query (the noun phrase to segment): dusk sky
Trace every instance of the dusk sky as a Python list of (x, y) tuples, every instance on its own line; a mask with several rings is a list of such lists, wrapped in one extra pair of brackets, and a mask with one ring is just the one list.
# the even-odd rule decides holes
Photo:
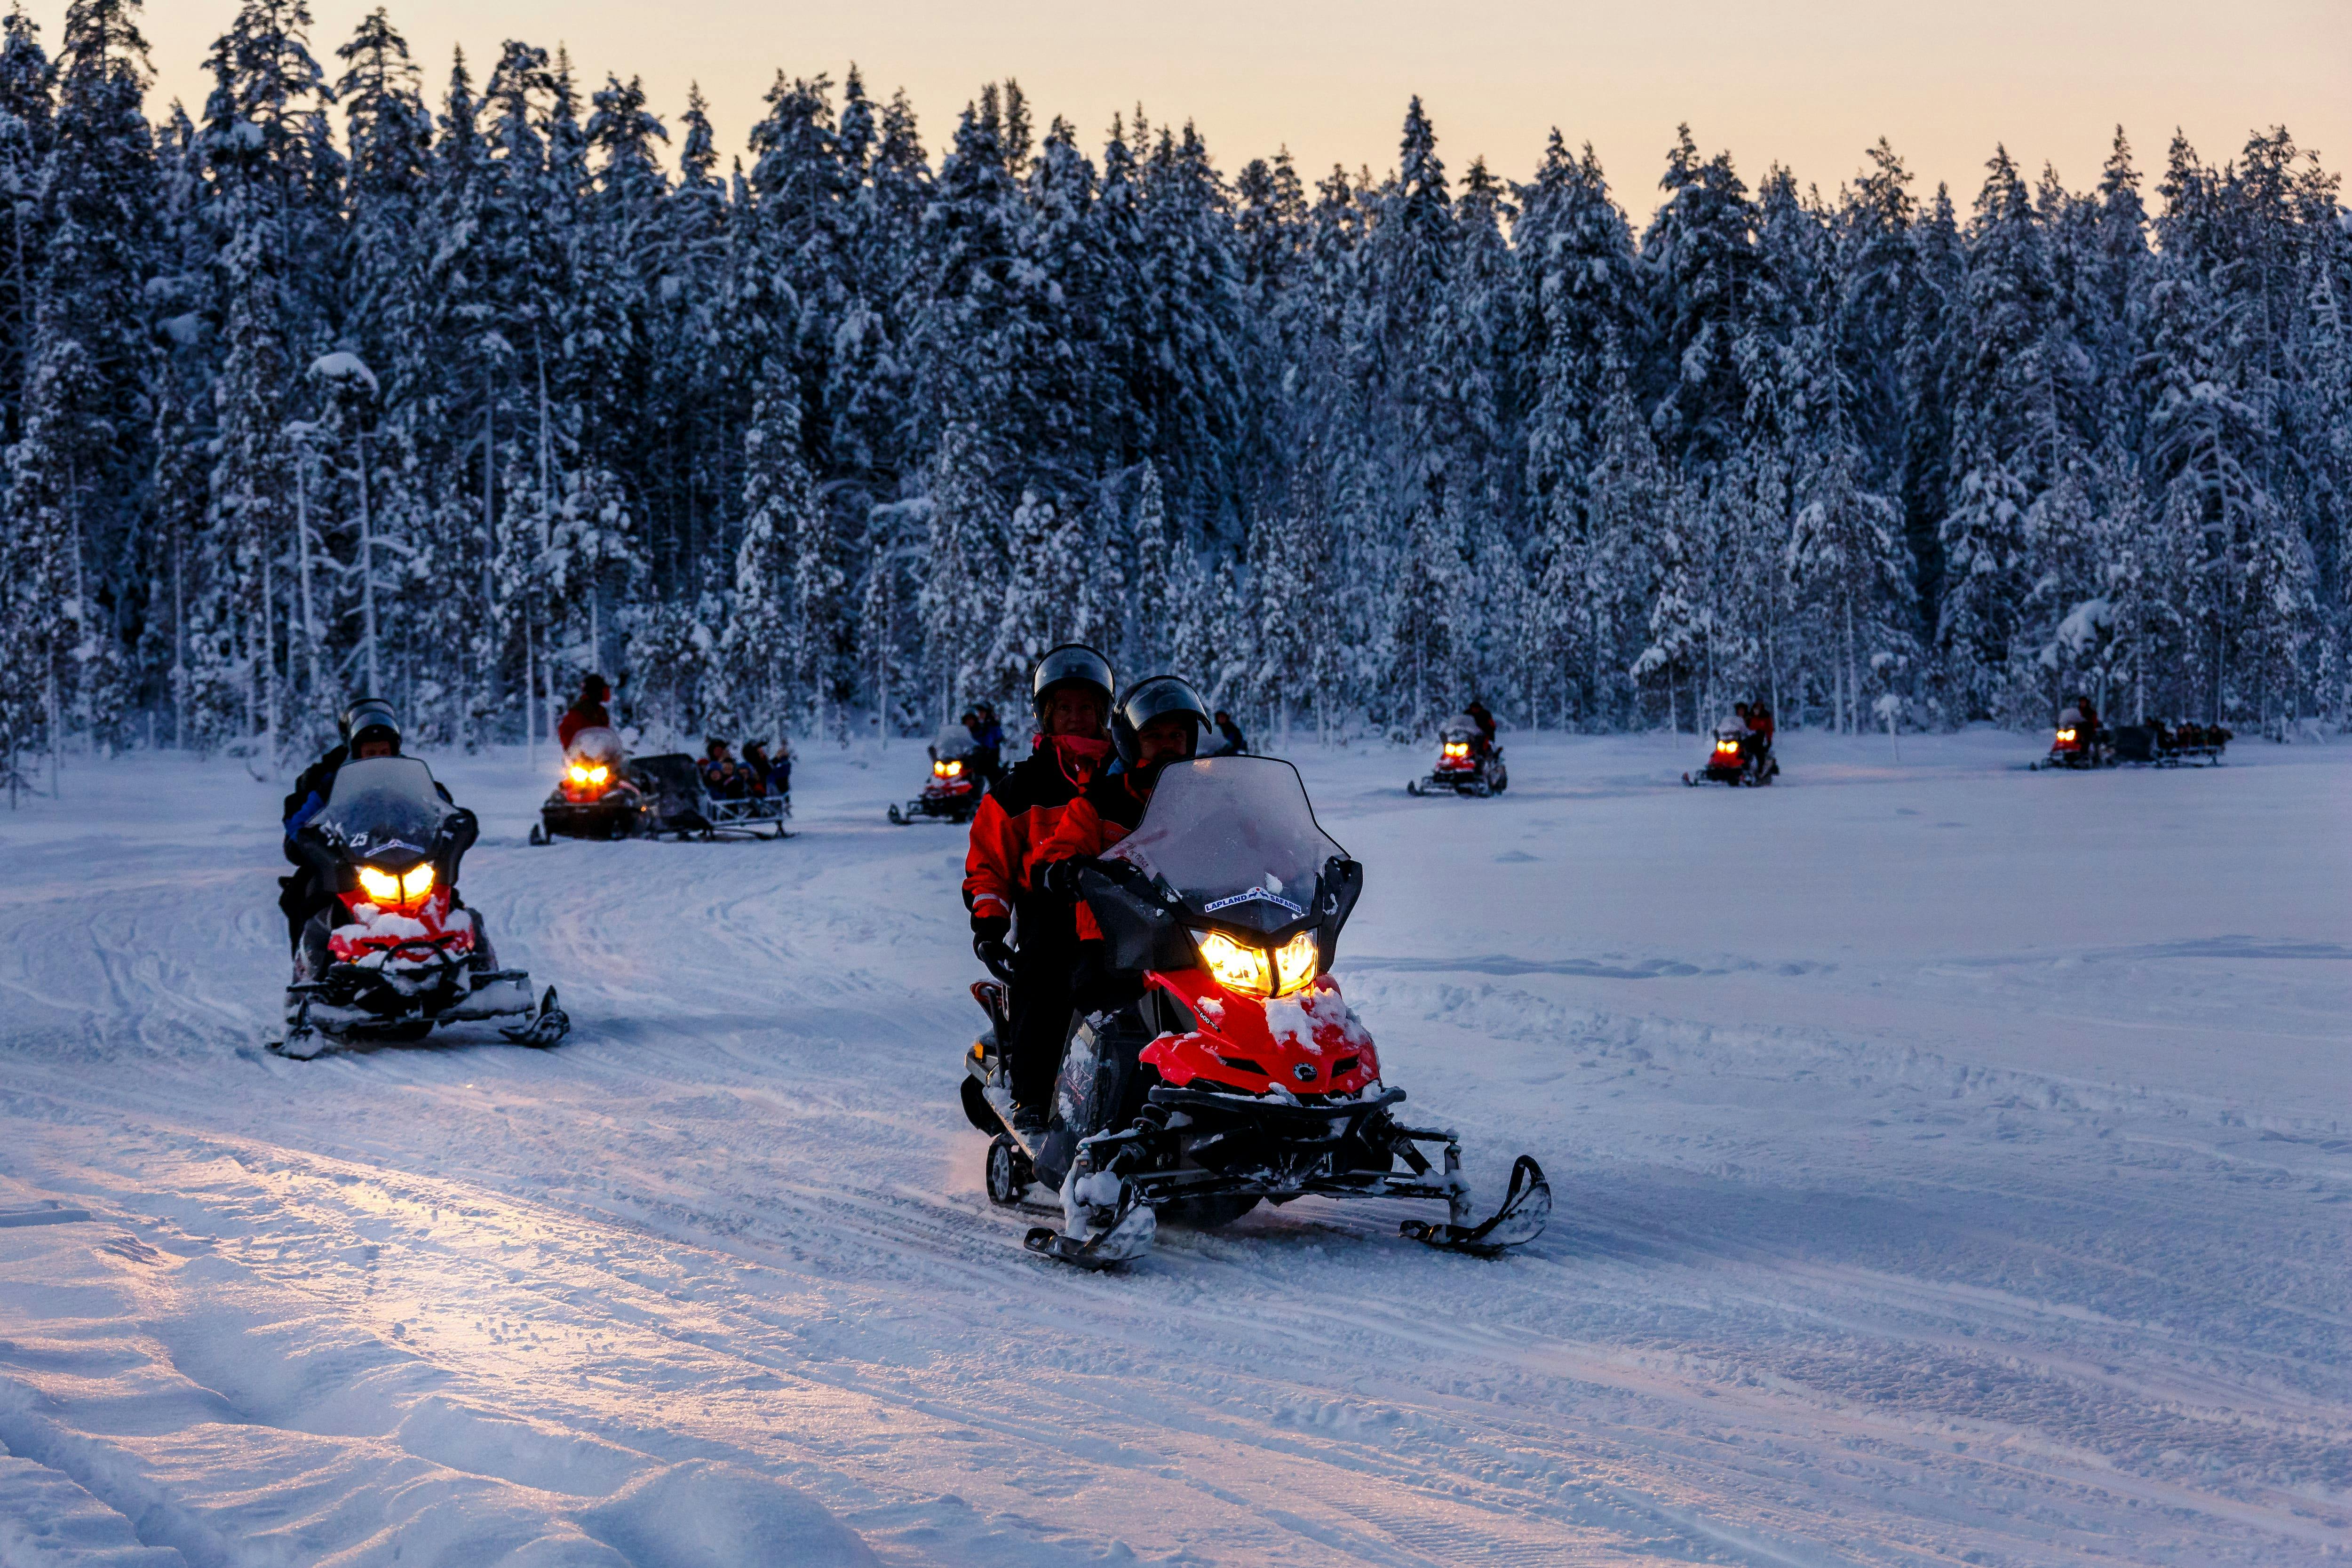
[[(656, 109), (673, 124), (691, 79), (701, 81), (725, 148), (738, 150), (776, 70), (840, 79), (854, 59), (877, 98), (906, 87), (934, 153), (982, 80), (1015, 76), (1046, 119), (1070, 116), (1093, 151), (1113, 113), (1140, 101), (1155, 121), (1194, 120), (1226, 172), (1286, 143), (1310, 179), (1335, 163), (1391, 169), (1407, 97), (1422, 94), (1453, 173), (1483, 153), (1499, 174), (1526, 178), (1551, 126), (1596, 146), (1622, 199), (1645, 212), (1676, 121), (1688, 119), (1703, 149), (1729, 148), (1750, 184), (1776, 159), (1829, 190), (1853, 173), (1865, 145), (1886, 134), (1927, 190), (1941, 178), (1966, 198), (1997, 140), (2033, 171), (2049, 161), (2075, 186), (2093, 181), (2117, 121), (2126, 127), (2144, 173), (2156, 171), (2176, 124), (2214, 162), (2235, 153), (2252, 128), (2282, 122), (2336, 170), (2352, 166), (2352, 0), (1982, 0), (1960, 6), (1864, 3), (1860, 0), (1690, 0), (1672, 9), (1576, 0), (1516, 0), (1466, 8), (1382, 0), (1209, 0), (1111, 7), (1043, 0), (895, 0), (882, 6), (779, 0), (701, 0), (691, 7), (621, 0), (387, 0), (437, 100), (453, 44), (463, 44), (479, 81), (507, 36), (568, 47), (585, 89), (612, 70), (643, 77)], [(233, 14), (236, 0), (149, 0), (145, 23), (158, 74), (154, 104), (203, 102), (203, 54)], [(373, 0), (314, 0), (314, 49), (324, 64)], [(30, 0), (52, 47), (65, 0)]]

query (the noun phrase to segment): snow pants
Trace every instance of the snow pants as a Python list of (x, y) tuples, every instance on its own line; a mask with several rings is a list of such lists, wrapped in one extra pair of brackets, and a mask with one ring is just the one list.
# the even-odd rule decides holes
[(1053, 1088), (1066, 1041), (1072, 1015), (1074, 969), (1078, 956), (1074, 909), (1068, 902), (1034, 891), (1015, 898), (1014, 977), (1011, 994), (1012, 1034), (1008, 1050), (1013, 1100), (1019, 1108), (1050, 1110)]

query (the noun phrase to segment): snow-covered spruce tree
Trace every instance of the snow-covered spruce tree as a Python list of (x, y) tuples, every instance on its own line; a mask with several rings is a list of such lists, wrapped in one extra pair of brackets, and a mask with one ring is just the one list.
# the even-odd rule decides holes
[(767, 355), (745, 439), (744, 521), (720, 654), (726, 699), (718, 710), (722, 722), (763, 733), (786, 734), (798, 702), (793, 666), (796, 636), (793, 566), (797, 542), (817, 503), (802, 449), (803, 416), (796, 377), (784, 353)]
[(9, 450), (7, 501), (11, 643), (5, 679), (15, 734), (39, 733), (53, 758), (69, 734), (118, 740), (128, 684), (121, 652), (147, 603), (146, 584), (128, 570), (138, 536), (139, 499), (152, 464), (145, 380), (151, 352), (141, 305), (150, 275), (160, 193), (151, 132), (141, 112), (147, 54), (136, 25), (137, 0), (75, 0), (60, 38), (56, 135), (44, 174), (47, 247), (38, 279), (21, 403), (21, 437)]
[(19, 7), (0, 19), (0, 450), (21, 437), (40, 279), (47, 237), (44, 195), (48, 161), (55, 144), (56, 73), (37, 37), (37, 28)]

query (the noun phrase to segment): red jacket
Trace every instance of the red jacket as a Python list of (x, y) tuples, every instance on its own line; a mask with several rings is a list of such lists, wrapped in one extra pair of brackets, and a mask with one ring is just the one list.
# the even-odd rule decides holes
[(601, 704), (584, 705), (576, 702), (560, 719), (557, 730), (559, 746), (568, 750), (572, 739), (583, 729), (594, 727), (610, 727), (609, 711)]
[(1751, 732), (1760, 736), (1769, 745), (1774, 734), (1774, 721), (1768, 709), (1751, 708), (1747, 722)]
[(1010, 917), (1015, 897), (1027, 892), (1039, 850), (1053, 835), (1064, 813), (1109, 757), (1108, 743), (1042, 740), (1029, 756), (1011, 769), (982, 800), (971, 825), (963, 893), (971, 913)]
[[(1034, 863), (1039, 866), (1071, 858), (1097, 858), (1129, 833), (1140, 821), (1149, 804), (1150, 792), (1137, 792), (1133, 786), (1137, 774), (1131, 772), (1097, 777), (1063, 812), (1051, 837), (1040, 847)], [(1081, 900), (1076, 910), (1076, 926), (1081, 940), (1099, 940), (1102, 934), (1090, 909)]]

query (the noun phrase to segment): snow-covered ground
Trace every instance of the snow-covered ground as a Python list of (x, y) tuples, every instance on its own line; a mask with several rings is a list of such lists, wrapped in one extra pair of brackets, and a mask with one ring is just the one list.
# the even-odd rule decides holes
[(1785, 780), (1769, 791), (1683, 790), (1692, 739), (1517, 740), (1511, 792), (1494, 802), (1408, 800), (1400, 786), (1424, 757), (1379, 747), (1300, 757), (1327, 826), (1370, 869), (1337, 972), (1414, 1107), (1458, 1128), (1490, 1187), (1522, 1149), (1544, 1162), (1559, 1203), (1549, 1234), (1504, 1261), (1433, 1254), (1394, 1236), (1407, 1206), (1304, 1201), (1208, 1236), (1176, 1231), (1123, 1276), (1087, 1277), (1022, 1253), (1023, 1216), (992, 1209), (955, 1076), (973, 1026), (956, 829), (884, 823), (922, 771), (919, 745), (803, 761), (795, 840), (740, 846), (524, 846), (549, 760), (432, 758), (486, 826), (465, 880), (509, 959), (561, 985), (576, 1032), (554, 1053), (457, 1041), (291, 1063), (262, 1051), (285, 971), (271, 785), (228, 763), (140, 758), (68, 770), (68, 794), (0, 820), (0, 1564), (1346, 1563), (2263, 1563), (2342, 1562), (2352, 1542), (2352, 746), (2241, 744), (2222, 770), (2030, 775), (2032, 740), (1979, 733), (1938, 740), (1785, 736)]

